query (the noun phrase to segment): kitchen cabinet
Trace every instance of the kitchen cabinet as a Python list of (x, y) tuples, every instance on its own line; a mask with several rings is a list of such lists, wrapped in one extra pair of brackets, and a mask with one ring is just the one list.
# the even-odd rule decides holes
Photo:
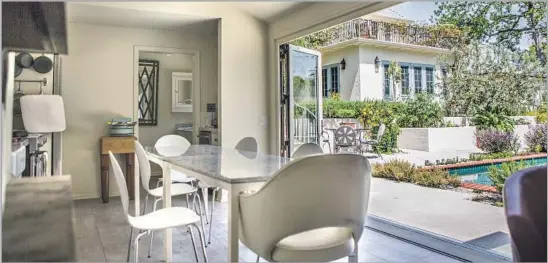
[(193, 101), (194, 92), (193, 73), (178, 72), (172, 72), (172, 112), (193, 112)]

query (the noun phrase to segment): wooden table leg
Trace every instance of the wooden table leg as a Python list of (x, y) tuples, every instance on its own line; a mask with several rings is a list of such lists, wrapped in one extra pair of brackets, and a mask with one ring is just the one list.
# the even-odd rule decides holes
[(109, 201), (109, 158), (108, 154), (101, 154), (100, 160), (101, 172), (101, 191), (102, 199), (103, 203), (108, 203)]
[(126, 154), (126, 185), (128, 186), (129, 196), (130, 200), (134, 200), (135, 193), (134, 188), (134, 162), (135, 154), (133, 153), (130, 153)]

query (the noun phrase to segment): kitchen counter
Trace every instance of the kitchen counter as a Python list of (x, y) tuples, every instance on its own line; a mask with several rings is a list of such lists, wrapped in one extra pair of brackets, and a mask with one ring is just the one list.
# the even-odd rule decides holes
[(47, 262), (66, 262), (75, 261), (75, 239), (73, 225), (73, 205), (70, 176), (55, 176), (51, 177), (19, 178), (12, 179), (6, 188), (6, 199), (2, 224), (2, 261), (22, 261), (31, 262), (36, 261)]

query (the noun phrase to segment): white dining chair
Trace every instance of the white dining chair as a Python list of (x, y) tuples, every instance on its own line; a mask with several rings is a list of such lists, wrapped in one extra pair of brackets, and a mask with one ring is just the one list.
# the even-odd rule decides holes
[[(146, 192), (142, 214), (145, 215), (149, 196), (153, 196), (155, 199), (152, 212), (156, 211), (157, 203), (162, 200), (163, 194), (163, 185), (150, 190), (150, 179), (151, 171), (150, 164), (145, 151), (141, 144), (137, 141), (135, 141), (135, 151), (138, 159), (139, 167), (139, 172), (142, 186)], [(191, 208), (189, 196), (193, 196), (192, 202), (192, 206), (196, 211), (200, 213), (200, 219), (203, 230), (204, 228), (202, 217), (203, 212), (201, 199), (197, 192), (197, 188), (189, 184), (183, 183), (178, 183), (174, 184), (171, 184), (171, 196), (176, 196), (185, 195), (187, 204), (187, 208)], [(148, 256), (150, 257), (151, 255), (153, 237), (153, 233), (151, 230), (151, 236)], [(196, 208), (196, 199), (198, 203)]]
[[(183, 149), (187, 149), (191, 144), (187, 139), (181, 136), (177, 135), (165, 135), (158, 139), (154, 145), (156, 149), (168, 148)], [(188, 176), (183, 173), (176, 171), (171, 170), (171, 176), (172, 182), (179, 183), (190, 183), (195, 181), (196, 179)], [(159, 178), (157, 186), (162, 183), (163, 178)]]
[(261, 257), (269, 261), (289, 262), (306, 261), (310, 262), (331, 261), (346, 257), (352, 262), (357, 261), (358, 243), (364, 228), (369, 198), (371, 179), (371, 166), (366, 157), (355, 154), (328, 154), (304, 157), (288, 164), (280, 170), (256, 192), (239, 195), (240, 207), (240, 239), (244, 245)]
[(322, 147), (317, 144), (313, 143), (306, 143), (302, 145), (290, 156), (293, 158), (299, 158), (310, 155), (315, 154), (323, 154), (324, 152), (322, 148)]
[(115, 176), (115, 180), (119, 190), (123, 209), (127, 222), (131, 225), (130, 243), (132, 239), (132, 233), (134, 228), (142, 231), (136, 237), (134, 241), (134, 262), (138, 262), (139, 249), (138, 248), (140, 238), (146, 234), (152, 235), (153, 231), (177, 227), (188, 227), (190, 231), (191, 239), (194, 249), (196, 261), (199, 261), (197, 248), (195, 242), (192, 227), (194, 227), (198, 230), (203, 254), (205, 262), (207, 262), (207, 256), (205, 248), (205, 241), (203, 237), (202, 231), (197, 224), (200, 220), (200, 218), (195, 212), (188, 208), (180, 207), (172, 207), (160, 209), (147, 214), (132, 216), (128, 213), (129, 199), (128, 190), (123, 173), (116, 159), (110, 150), (109, 152), (110, 164)]

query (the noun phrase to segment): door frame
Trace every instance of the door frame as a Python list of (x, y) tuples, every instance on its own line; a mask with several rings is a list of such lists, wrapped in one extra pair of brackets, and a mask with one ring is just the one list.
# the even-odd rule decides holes
[[(298, 52), (305, 53), (317, 56), (316, 79), (315, 83), (316, 85), (316, 94), (317, 96), (316, 101), (317, 105), (316, 120), (317, 118), (316, 132), (318, 137), (317, 142), (320, 146), (321, 127), (322, 129), (323, 110), (322, 105), (323, 97), (321, 92), (322, 86), (322, 78), (321, 74), (322, 66), (321, 52), (314, 50), (288, 44), (288, 79), (289, 83), (288, 87), (289, 105), (288, 127), (289, 135), (288, 133), (289, 144), (287, 153), (288, 153), (287, 157), (291, 157), (291, 154), (297, 149), (294, 149), (294, 136), (292, 128), (293, 124), (294, 109), (293, 90), (293, 75), (291, 71), (291, 57), (294, 52)], [(280, 117), (280, 131), (285, 128)], [(279, 98), (281, 99), (281, 95)]]
[(199, 132), (199, 128), (201, 125), (201, 107), (200, 96), (201, 92), (200, 83), (200, 52), (196, 50), (164, 47), (146, 46), (135, 45), (134, 47), (133, 64), (133, 120), (137, 122), (135, 129), (135, 136), (139, 138), (138, 107), (139, 81), (138, 77), (139, 65), (139, 54), (141, 51), (145, 52), (168, 53), (186, 54), (193, 56), (194, 63), (193, 72), (193, 86), (195, 91), (193, 95), (193, 112), (192, 112), (194, 121), (193, 128), (193, 143), (197, 145), (197, 136)]

